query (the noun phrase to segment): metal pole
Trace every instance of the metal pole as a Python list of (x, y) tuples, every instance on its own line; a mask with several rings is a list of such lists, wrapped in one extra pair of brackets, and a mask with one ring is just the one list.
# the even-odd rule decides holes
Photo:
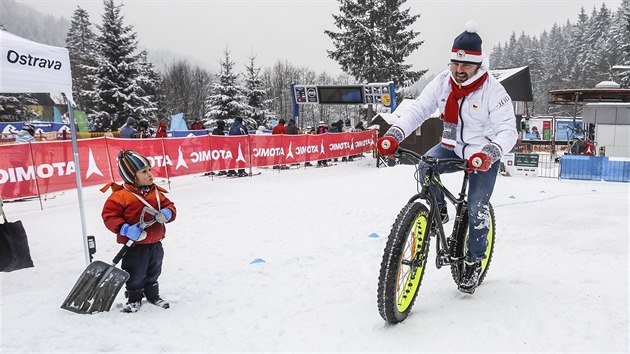
[(77, 191), (80, 213), (83, 241), (84, 245), (85, 259), (87, 265), (90, 265), (90, 258), (85, 219), (84, 205), (82, 191), (81, 172), (79, 162), (79, 156), (77, 138), (77, 129), (72, 104), (65, 94), (63, 95), (67, 102), (70, 121), (72, 141), (72, 147), (73, 151), (75, 172)]

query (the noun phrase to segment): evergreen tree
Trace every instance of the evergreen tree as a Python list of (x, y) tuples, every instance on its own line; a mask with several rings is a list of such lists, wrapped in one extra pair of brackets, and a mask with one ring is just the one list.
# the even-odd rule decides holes
[(377, 11), (384, 14), (379, 24), (381, 39), (384, 48), (386, 61), (378, 64), (383, 68), (382, 72), (377, 79), (382, 82), (393, 81), (397, 87), (404, 86), (409, 86), (418, 80), (428, 70), (415, 71), (411, 70), (412, 65), (408, 64), (404, 64), (407, 57), (422, 45), (424, 41), (414, 41), (420, 33), (409, 29), (421, 15), (410, 15), (410, 9), (401, 10), (407, 0), (384, 0), (377, 5)]
[(141, 51), (139, 55), (138, 68), (138, 75), (134, 81), (136, 87), (135, 91), (138, 97), (142, 97), (145, 103), (142, 107), (141, 116), (147, 118), (152, 123), (156, 123), (156, 115), (162, 106), (163, 96), (160, 90), (161, 86), (161, 77), (156, 71), (153, 64), (147, 60), (147, 51)]
[[(630, 66), (630, 0), (623, 0), (614, 18), (613, 30), (615, 39), (618, 44), (619, 54), (616, 65), (621, 65)], [(630, 88), (630, 70), (625, 70), (619, 73), (618, 78), (620, 85), (624, 88)]]
[(563, 83), (567, 72), (566, 44), (563, 36), (562, 35), (562, 29), (555, 23), (549, 34), (546, 48), (544, 49), (545, 53), (543, 57), (543, 61), (546, 72), (543, 78), (545, 83), (543, 84), (545, 95), (551, 90), (559, 89), (564, 87)]
[[(95, 89), (96, 93), (95, 104), (97, 108), (95, 118), (103, 120), (103, 128), (117, 129), (126, 123), (127, 117), (132, 116), (137, 119), (146, 118), (147, 113), (145, 106), (149, 103), (147, 98), (139, 91), (139, 85), (136, 81), (139, 75), (138, 54), (134, 54), (137, 47), (136, 34), (133, 30), (133, 26), (124, 26), (123, 17), (120, 13), (122, 5), (115, 6), (112, 0), (104, 0), (104, 12), (101, 25), (97, 26), (101, 33), (98, 39), (101, 51)], [(107, 126), (107, 119), (111, 119), (111, 126)]]
[(8, 94), (0, 94), (0, 121), (11, 122), (28, 121), (36, 117), (36, 113), (28, 106), (37, 104), (36, 100), (29, 94)]
[(529, 107), (532, 114), (540, 108), (542, 113), (546, 113), (547, 98), (547, 94), (544, 90), (544, 85), (545, 69), (543, 63), (542, 47), (539, 40), (535, 37), (533, 37), (528, 51), (528, 60), (527, 64), (529, 67), (532, 84), (532, 88), (534, 99), (532, 107)]
[(226, 48), (224, 52), (224, 60), (220, 62), (220, 72), (217, 76), (217, 82), (212, 85), (212, 93), (207, 99), (206, 103), (208, 110), (204, 117), (211, 119), (230, 120), (239, 117), (243, 118), (243, 114), (249, 108), (245, 102), (246, 98), (243, 93), (244, 89), (238, 84), (238, 76), (234, 71), (234, 67), (235, 63), (231, 60), (229, 50)]
[(490, 61), (490, 68), (493, 69), (501, 69), (505, 68), (503, 64), (503, 54), (504, 56), (502, 44), (500, 43), (494, 47), (493, 48), (490, 53), (489, 59)]
[(266, 98), (268, 90), (263, 88), (260, 76), (260, 68), (256, 67), (255, 62), (255, 56), (247, 58), (249, 59), (249, 65), (246, 66), (246, 70), (244, 76), (245, 89), (244, 92), (248, 106), (244, 115), (255, 122), (255, 128), (261, 125), (266, 126), (274, 116), (269, 109), (270, 100)]
[[(93, 90), (95, 82), (94, 77), (98, 69), (98, 58), (100, 54), (96, 36), (92, 30), (92, 25), (88, 13), (78, 5), (73, 14), (70, 27), (66, 39), (66, 43), (69, 53), (72, 75), (74, 100), (80, 109), (89, 114), (94, 113)], [(102, 127), (96, 126), (97, 129)]]
[(516, 35), (513, 31), (508, 42), (506, 44), (504, 56), (504, 64), (506, 68), (513, 68), (518, 66), (518, 61), (516, 57), (516, 50), (517, 44)]
[(586, 46), (586, 36), (588, 33), (588, 16), (585, 11), (583, 6), (578, 17), (578, 22), (573, 27), (571, 34), (568, 51), (569, 81), (573, 87), (580, 87), (580, 83), (583, 81), (584, 73), (584, 66), (581, 64), (584, 60), (588, 50)]
[(400, 9), (406, 0), (338, 0), (340, 4), (340, 15), (333, 15), (335, 25), (341, 32), (335, 32), (327, 30), (324, 32), (332, 39), (335, 50), (327, 51), (329, 57), (339, 63), (343, 71), (349, 74), (359, 81), (376, 82), (385, 82), (392, 80), (397, 84), (402, 84), (419, 78), (425, 71), (410, 71), (411, 65), (404, 64), (404, 59), (420, 46), (423, 42), (413, 42), (419, 33), (406, 29), (418, 19), (419, 15), (410, 15), (410, 11)]

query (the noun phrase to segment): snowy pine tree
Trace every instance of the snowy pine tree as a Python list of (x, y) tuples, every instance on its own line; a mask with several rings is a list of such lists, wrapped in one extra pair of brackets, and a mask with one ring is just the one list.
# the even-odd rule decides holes
[(229, 51), (226, 47), (224, 61), (220, 62), (220, 72), (217, 76), (217, 82), (212, 85), (212, 94), (207, 98), (206, 103), (208, 110), (205, 115), (206, 118), (213, 120), (231, 120), (237, 117), (245, 118), (242, 116), (247, 110), (246, 98), (243, 93), (244, 91), (243, 87), (238, 84), (238, 75), (234, 71), (235, 63), (231, 60)]
[[(100, 53), (98, 44), (95, 33), (92, 30), (92, 25), (88, 13), (78, 5), (74, 12), (71, 21), (71, 25), (66, 38), (66, 43), (69, 53), (71, 65), (73, 89), (73, 97), (79, 108), (90, 115), (94, 113), (94, 91), (95, 79), (94, 75), (97, 73)], [(101, 130), (100, 122), (96, 122), (97, 124), (93, 127), (97, 130)]]
[[(616, 42), (618, 44), (619, 54), (616, 65), (630, 66), (630, 0), (623, 0), (614, 18), (613, 31)], [(624, 88), (630, 88), (630, 70), (623, 70), (617, 75), (620, 85)]]
[(379, 25), (384, 54), (386, 61), (378, 64), (382, 67), (382, 72), (378, 81), (385, 82), (391, 80), (395, 83), (396, 87), (411, 85), (427, 72), (427, 70), (415, 71), (411, 70), (412, 65), (405, 63), (406, 58), (422, 45), (423, 41), (414, 41), (420, 33), (409, 29), (421, 15), (410, 15), (410, 9), (401, 9), (407, 0), (382, 0), (377, 6), (377, 11), (384, 14)]
[(163, 96), (161, 92), (161, 77), (156, 71), (153, 64), (147, 60), (147, 51), (141, 51), (139, 56), (138, 67), (138, 75), (135, 80), (137, 96), (144, 98), (146, 103), (143, 107), (144, 110), (141, 114), (141, 116), (147, 118), (151, 124), (156, 123), (157, 112), (160, 110), (163, 100)]
[(253, 56), (248, 58), (250, 62), (246, 67), (244, 78), (245, 89), (244, 92), (248, 106), (245, 112), (245, 117), (255, 122), (255, 127), (262, 126), (268, 126), (269, 121), (276, 116), (270, 111), (269, 106), (272, 100), (267, 98), (267, 89), (264, 88), (260, 76), (260, 68), (256, 67), (255, 62), (255, 56)]
[(335, 32), (327, 30), (325, 32), (332, 40), (335, 50), (327, 51), (329, 57), (339, 63), (343, 71), (349, 74), (359, 81), (376, 82), (386, 82), (391, 80), (400, 85), (417, 79), (427, 71), (410, 71), (411, 65), (404, 64), (404, 59), (423, 43), (414, 41), (419, 33), (406, 29), (418, 19), (419, 15), (411, 15), (409, 10), (401, 10), (400, 7), (407, 1), (403, 0), (338, 0), (340, 4), (340, 15), (333, 15), (335, 25), (341, 32)]
[[(95, 118), (103, 120), (103, 128), (117, 129), (126, 123), (127, 117), (132, 116), (137, 119), (146, 118), (150, 113), (150, 100), (140, 89), (137, 79), (139, 75), (138, 54), (134, 54), (137, 48), (136, 34), (133, 30), (133, 26), (124, 26), (123, 17), (120, 13), (122, 5), (115, 6), (112, 0), (104, 0), (104, 12), (101, 25), (97, 26), (101, 33), (98, 39), (101, 51), (95, 89), (96, 93), (95, 104), (97, 111)], [(107, 127), (107, 119), (111, 119), (111, 125)]]
[(555, 23), (549, 34), (549, 35), (543, 57), (543, 61), (546, 71), (543, 80), (543, 92), (547, 93), (551, 90), (561, 89), (565, 87), (564, 82), (568, 72), (567, 64), (566, 47), (567, 47), (565, 39), (562, 34), (562, 28)]
[(490, 63), (490, 68), (493, 69), (503, 69), (507, 67), (504, 64), (504, 52), (501, 43), (500, 43), (494, 47), (493, 48), (490, 53), (489, 57)]

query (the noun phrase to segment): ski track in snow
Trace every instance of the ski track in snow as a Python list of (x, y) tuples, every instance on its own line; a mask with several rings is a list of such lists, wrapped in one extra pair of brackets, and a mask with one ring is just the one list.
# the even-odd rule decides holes
[[(58, 308), (85, 267), (76, 190), (56, 193), (56, 198), (46, 200), (41, 212), (38, 199), (4, 205), (9, 220), (22, 220), (26, 228), (35, 268), (1, 274), (2, 353), (196, 352), (626, 352), (628, 348), (628, 184), (498, 176), (493, 198), (497, 225), (495, 252), (486, 280), (473, 296), (459, 293), (448, 268), (435, 268), (435, 239), (432, 239), (426, 273), (411, 315), (402, 324), (388, 325), (380, 318), (376, 304), (377, 281), (384, 245), (394, 219), (416, 188), (413, 165), (377, 169), (371, 156), (329, 168), (312, 168), (283, 171), (264, 169), (258, 177), (234, 179), (179, 177), (172, 180), (169, 196), (178, 208), (177, 220), (167, 226), (164, 266), (160, 282), (162, 296), (171, 302), (171, 309), (164, 310), (146, 303), (137, 314), (121, 314), (115, 305), (125, 301), (121, 291), (111, 312), (81, 316)], [(88, 233), (97, 236), (96, 259), (109, 262), (120, 247), (102, 223), (100, 212), (106, 197), (96, 186), (83, 190)], [(447, 187), (458, 192), (462, 174), (449, 174), (441, 178)], [(263, 263), (249, 264), (258, 257)], [(375, 232), (380, 238), (367, 237)]]

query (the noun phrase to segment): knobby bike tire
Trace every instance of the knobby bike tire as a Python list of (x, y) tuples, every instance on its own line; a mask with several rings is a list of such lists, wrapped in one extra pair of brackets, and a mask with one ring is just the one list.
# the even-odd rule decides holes
[[(461, 259), (451, 264), (451, 273), (454, 281), (459, 287), (461, 276), (461, 269), (463, 269), (463, 264), (467, 249), (467, 242), (469, 231), (468, 223), (469, 219), (467, 210), (463, 210), (462, 225), (466, 226), (461, 227), (457, 235), (453, 238), (451, 246), (451, 255), (455, 258)], [(491, 220), (487, 243), (486, 251), (485, 253), (486, 257), (482, 262), (482, 271), (479, 278), (478, 287), (483, 281), (489, 268), (494, 250), (496, 231), (495, 216), (493, 208), (491, 204), (489, 204), (489, 212)]]
[(423, 276), (429, 251), (430, 235), (429, 211), (426, 206), (418, 202), (413, 202), (405, 206), (398, 215), (393, 225), (386, 244), (381, 265), (379, 277), (377, 300), (379, 312), (382, 318), (389, 323), (397, 323), (403, 321), (408, 315), (415, 301)]

